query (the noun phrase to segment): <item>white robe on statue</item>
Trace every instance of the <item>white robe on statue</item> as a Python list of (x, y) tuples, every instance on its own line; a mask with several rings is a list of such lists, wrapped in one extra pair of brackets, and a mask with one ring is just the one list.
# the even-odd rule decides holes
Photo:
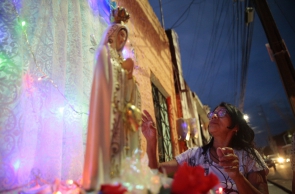
[(124, 118), (126, 104), (130, 103), (136, 106), (140, 111), (140, 95), (134, 79), (127, 79), (128, 72), (121, 67), (123, 60), (121, 51), (124, 49), (116, 50), (116, 39), (118, 32), (122, 29), (127, 30), (125, 26), (120, 24), (112, 24), (107, 30), (96, 53), (96, 61), (92, 86), (89, 115), (87, 140), (83, 176), (83, 188), (87, 190), (97, 190), (101, 184), (109, 182), (111, 178), (119, 178), (120, 174), (122, 160), (127, 157), (130, 157), (135, 149), (139, 147), (140, 143), (139, 141), (140, 137), (139, 130), (133, 131), (128, 127), (128, 123)]

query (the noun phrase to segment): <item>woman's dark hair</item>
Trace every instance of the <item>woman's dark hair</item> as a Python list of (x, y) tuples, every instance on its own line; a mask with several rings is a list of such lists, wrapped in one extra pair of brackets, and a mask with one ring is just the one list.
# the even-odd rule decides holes
[[(234, 129), (236, 125), (238, 127), (238, 131), (237, 132), (232, 138), (230, 145), (233, 149), (242, 150), (246, 151), (250, 156), (252, 155), (258, 163), (262, 166), (264, 166), (257, 156), (255, 151), (254, 148), (254, 132), (253, 130), (248, 124), (244, 117), (243, 113), (234, 106), (230, 104), (223, 102), (217, 106), (214, 110), (218, 107), (223, 107), (227, 110), (227, 114), (230, 116), (231, 120), (231, 125), (227, 127), (230, 130)], [(213, 146), (214, 138), (212, 137), (208, 144), (203, 146), (203, 153), (205, 153), (209, 148)]]

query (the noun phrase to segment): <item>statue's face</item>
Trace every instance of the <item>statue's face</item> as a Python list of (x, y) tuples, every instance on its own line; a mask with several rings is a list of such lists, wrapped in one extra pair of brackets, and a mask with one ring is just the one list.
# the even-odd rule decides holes
[(127, 34), (126, 30), (122, 29), (118, 32), (117, 36), (116, 45), (116, 50), (118, 50), (118, 51), (122, 49), (124, 46), (126, 41), (127, 35)]

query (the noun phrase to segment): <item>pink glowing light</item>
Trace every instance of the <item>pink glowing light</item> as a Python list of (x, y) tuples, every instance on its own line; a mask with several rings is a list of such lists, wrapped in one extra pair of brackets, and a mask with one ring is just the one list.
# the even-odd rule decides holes
[(30, 94), (32, 94), (34, 91), (35, 90), (33, 86), (34, 80), (30, 74), (29, 73), (25, 73), (27, 74), (24, 74), (23, 79), (24, 87), (25, 91), (29, 93)]

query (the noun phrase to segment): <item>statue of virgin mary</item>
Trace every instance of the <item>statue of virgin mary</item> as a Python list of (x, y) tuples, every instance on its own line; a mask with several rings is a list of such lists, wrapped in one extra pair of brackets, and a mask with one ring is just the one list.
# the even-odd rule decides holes
[(96, 63), (94, 68), (94, 75), (92, 85), (89, 112), (87, 141), (84, 165), (82, 185), (84, 189), (89, 191), (98, 189), (101, 184), (108, 183), (111, 179), (120, 177), (121, 163), (126, 157), (130, 157), (135, 149), (139, 148), (140, 133), (139, 128), (141, 120), (140, 101), (141, 99), (137, 84), (132, 74), (134, 64), (131, 58), (125, 60), (122, 55), (122, 51), (126, 43), (128, 36), (128, 30), (124, 24), (129, 20), (129, 15), (125, 9), (120, 7), (112, 11), (112, 16), (113, 24), (108, 27), (95, 54)]

